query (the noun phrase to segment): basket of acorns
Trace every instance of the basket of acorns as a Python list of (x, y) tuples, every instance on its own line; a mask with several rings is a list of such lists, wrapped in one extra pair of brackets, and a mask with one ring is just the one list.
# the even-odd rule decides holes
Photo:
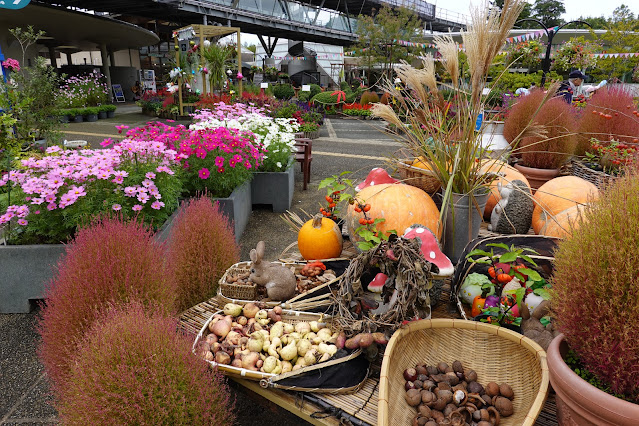
[(389, 342), (385, 352), (380, 375), (380, 386), (378, 406), (378, 425), (407, 425), (434, 426), (442, 424), (458, 425), (473, 424), (480, 426), (532, 426), (543, 407), (547, 396), (549, 383), (545, 352), (533, 341), (507, 329), (484, 323), (449, 319), (437, 319), (410, 322), (395, 333)]

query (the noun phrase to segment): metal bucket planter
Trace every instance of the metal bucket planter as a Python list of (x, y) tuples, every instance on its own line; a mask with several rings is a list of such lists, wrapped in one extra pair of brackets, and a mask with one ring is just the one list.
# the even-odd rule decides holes
[(251, 182), (249, 181), (236, 188), (228, 198), (214, 198), (215, 201), (219, 202), (220, 210), (226, 217), (233, 221), (233, 226), (236, 242), (239, 242), (241, 236), (248, 223), (252, 211)]
[[(65, 244), (42, 244), (40, 245), (0, 245), (0, 314), (13, 313), (29, 313), (31, 308), (30, 300), (36, 300), (43, 299), (45, 287), (52, 278), (54, 274), (56, 266), (65, 253)], [(156, 237), (160, 242), (164, 241), (170, 233), (173, 221), (177, 214), (177, 209), (157, 232)]]
[(287, 170), (283, 172), (256, 172), (251, 183), (251, 189), (252, 205), (265, 204), (272, 205), (273, 212), (284, 212), (290, 208), (292, 202), (294, 189), (294, 173), (293, 162), (291, 161)]
[(460, 194), (452, 193), (447, 210), (444, 225), (444, 240), (443, 251), (451, 260), (454, 264), (458, 262), (467, 244), (478, 236), (484, 209), (490, 193), (476, 190), (474, 195), (474, 199), (478, 206), (475, 205), (469, 194)]

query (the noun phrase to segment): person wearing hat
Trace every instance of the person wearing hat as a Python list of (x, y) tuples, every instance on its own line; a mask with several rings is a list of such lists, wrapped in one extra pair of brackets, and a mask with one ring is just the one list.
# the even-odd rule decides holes
[(570, 72), (568, 80), (562, 82), (559, 87), (557, 91), (557, 96), (562, 96), (567, 103), (571, 104), (573, 97), (582, 94), (583, 90), (583, 86), (582, 85), (585, 79), (585, 75), (579, 70), (575, 70)]

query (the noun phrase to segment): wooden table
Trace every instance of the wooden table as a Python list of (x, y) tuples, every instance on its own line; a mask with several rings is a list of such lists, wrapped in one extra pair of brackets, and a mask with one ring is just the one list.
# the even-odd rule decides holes
[[(263, 389), (258, 382), (233, 378), (237, 383), (308, 422), (315, 425), (341, 425), (339, 417), (356, 425), (377, 425), (377, 412), (379, 365), (372, 365), (371, 374), (359, 391), (349, 394), (334, 395), (311, 393), (306, 395), (300, 392), (293, 392), (274, 389)], [(223, 306), (216, 299), (212, 298), (193, 307), (183, 313), (180, 318), (180, 325), (186, 332), (191, 333), (195, 336), (201, 329), (208, 318)], [(545, 405), (536, 422), (536, 426), (557, 426), (556, 416), (555, 396), (552, 390)], [(432, 318), (460, 318), (459, 313), (448, 306), (448, 291), (442, 292), (441, 301), (433, 311)]]

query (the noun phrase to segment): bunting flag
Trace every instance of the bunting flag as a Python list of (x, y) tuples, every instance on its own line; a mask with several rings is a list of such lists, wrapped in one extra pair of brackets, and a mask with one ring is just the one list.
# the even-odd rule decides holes
[[(544, 29), (539, 30), (518, 36), (510, 37), (506, 39), (506, 43), (517, 43), (531, 40), (539, 38), (547, 34)], [(557, 31), (559, 27), (555, 25), (555, 27), (548, 29), (551, 31)]]
[(639, 53), (600, 53), (598, 54), (590, 54), (591, 57), (604, 58), (620, 58), (639, 57)]
[[(303, 61), (312, 59), (315, 57), (307, 56), (290, 56), (272, 56), (273, 59), (279, 60), (283, 60), (296, 61), (294, 60)], [(314, 58), (321, 59), (338, 59), (343, 57), (345, 53), (335, 53), (333, 54), (319, 54)]]

